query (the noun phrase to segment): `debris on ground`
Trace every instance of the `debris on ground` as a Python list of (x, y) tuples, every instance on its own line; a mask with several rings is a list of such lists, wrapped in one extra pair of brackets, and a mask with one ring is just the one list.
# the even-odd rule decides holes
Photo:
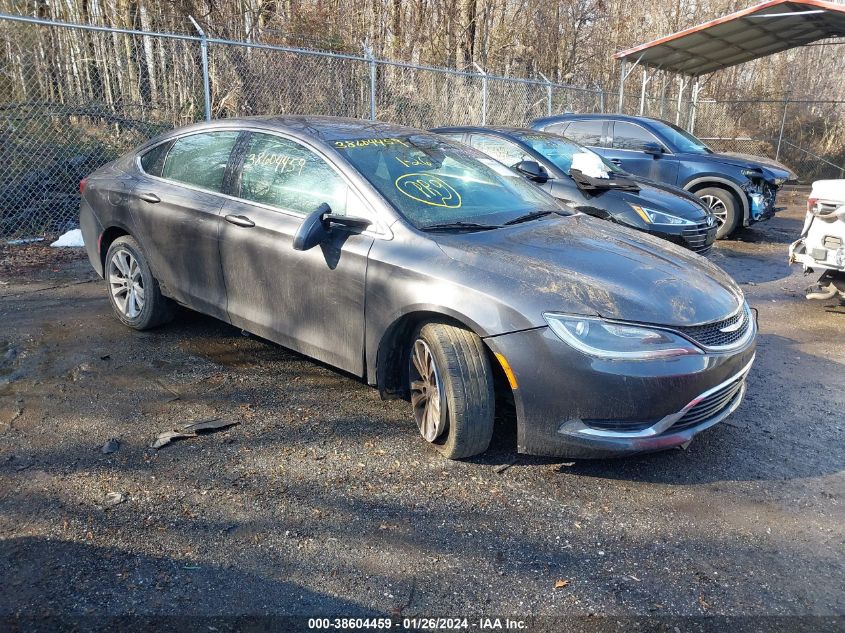
[(570, 581), (566, 579), (559, 579), (555, 581), (554, 585), (554, 589), (556, 590), (566, 588), (570, 583)]
[(127, 493), (119, 492), (109, 492), (104, 499), (104, 507), (109, 508), (114, 507), (123, 503), (127, 501), (128, 497)]
[(115, 438), (110, 438), (101, 448), (101, 452), (104, 454), (108, 454), (116, 452), (120, 447), (120, 441)]
[(55, 241), (50, 244), (51, 247), (84, 247), (84, 243), (81, 231), (81, 229), (73, 229), (63, 234)]
[(206, 434), (230, 427), (239, 424), (238, 421), (218, 419), (202, 421), (187, 424), (178, 429), (168, 430), (159, 434), (149, 448), (158, 449), (169, 444), (175, 440), (194, 437), (199, 435)]

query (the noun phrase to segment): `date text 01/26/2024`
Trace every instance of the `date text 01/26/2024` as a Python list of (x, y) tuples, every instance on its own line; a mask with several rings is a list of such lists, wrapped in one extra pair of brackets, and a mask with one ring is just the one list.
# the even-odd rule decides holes
[(523, 620), (506, 618), (480, 618), (472, 621), (467, 618), (435, 618), (416, 617), (399, 619), (387, 618), (308, 618), (308, 628), (314, 630), (386, 630), (391, 629), (414, 630), (519, 630), (526, 629), (527, 625)]

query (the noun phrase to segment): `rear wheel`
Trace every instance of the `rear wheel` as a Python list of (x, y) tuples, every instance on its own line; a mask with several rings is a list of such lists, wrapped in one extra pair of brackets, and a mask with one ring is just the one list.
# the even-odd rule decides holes
[(488, 447), (492, 437), (494, 422), (494, 400), (493, 375), (483, 343), (475, 334), (462, 328), (440, 323), (429, 323), (418, 329), (409, 351), (409, 382), (413, 414), (421, 435), (443, 455), (450, 459), (466, 458), (483, 453)]
[(108, 285), (110, 302), (117, 318), (126, 325), (138, 330), (150, 329), (169, 321), (173, 316), (173, 303), (162, 295), (157, 281), (152, 274), (146, 257), (136, 240), (129, 236), (123, 236), (116, 239), (110, 246), (106, 254), (104, 276)]
[(698, 190), (696, 194), (715, 216), (718, 223), (718, 228), (716, 239), (723, 239), (731, 235), (737, 227), (739, 220), (738, 206), (737, 201), (733, 194), (725, 189), (718, 187), (709, 187)]

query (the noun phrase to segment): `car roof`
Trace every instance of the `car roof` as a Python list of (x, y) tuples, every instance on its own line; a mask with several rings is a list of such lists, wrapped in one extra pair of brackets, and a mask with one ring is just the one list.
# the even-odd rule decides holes
[(253, 127), (257, 125), (264, 128), (290, 131), (325, 141), (333, 141), (360, 138), (386, 138), (405, 135), (427, 133), (423, 130), (380, 121), (328, 116), (296, 115), (266, 115), (258, 116), (215, 120), (190, 126), (191, 131), (211, 130), (221, 127), (230, 127), (234, 126)]
[(463, 132), (496, 133), (509, 135), (514, 133), (539, 134), (550, 136), (558, 136), (549, 133), (526, 127), (494, 126), (477, 126), (468, 125), (464, 126), (442, 126), (430, 129), (433, 133), (454, 132)]
[(653, 117), (638, 116), (619, 114), (612, 114), (592, 113), (586, 114), (566, 113), (568, 114), (556, 115), (536, 119), (532, 121), (532, 125), (538, 125), (549, 124), (557, 122), (579, 120), (593, 120), (597, 119), (619, 121), (637, 122), (658, 123), (666, 124), (669, 122)]

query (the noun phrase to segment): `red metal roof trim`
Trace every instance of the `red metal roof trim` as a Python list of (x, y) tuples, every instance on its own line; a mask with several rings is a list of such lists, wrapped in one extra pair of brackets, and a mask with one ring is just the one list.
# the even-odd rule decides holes
[(684, 30), (673, 34), (614, 54), (614, 58), (619, 59), (627, 57), (633, 54), (707, 29), (714, 26), (742, 18), (768, 8), (785, 4), (802, 5), (812, 8), (817, 8), (837, 12), (845, 15), (845, 6), (821, 0), (770, 0), (770, 1), (759, 4)]

